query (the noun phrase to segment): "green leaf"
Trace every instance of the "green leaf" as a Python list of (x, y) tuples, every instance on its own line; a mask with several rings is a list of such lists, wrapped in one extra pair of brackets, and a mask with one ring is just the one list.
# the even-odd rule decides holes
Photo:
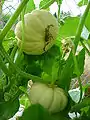
[(2, 6), (4, 4), (5, 0), (2, 0)]
[(6, 40), (9, 38), (13, 39), (15, 36), (14, 30), (10, 29), (12, 30), (9, 30), (9, 31), (5, 37), (5, 41)]
[[(45, 5), (46, 4), (48, 4), (46, 3), (52, 0), (42, 0), (39, 5), (39, 8)], [(46, 7), (49, 8), (49, 7), (50, 6)]]
[(19, 102), (18, 98), (15, 98), (13, 101), (13, 99), (7, 102), (4, 102), (0, 103), (0, 120), (6, 120), (14, 116), (14, 114), (18, 111), (19, 107)]
[(58, 78), (58, 76), (59, 66), (60, 68), (59, 63), (60, 61), (59, 60), (55, 60), (55, 61), (52, 67), (52, 82), (55, 82)]
[(32, 105), (25, 110), (21, 118), (19, 119), (22, 120), (53, 120), (47, 110), (42, 107), (41, 105), (37, 104), (33, 105)]
[(90, 33), (90, 12), (89, 12), (85, 22), (86, 27), (89, 31)]
[(59, 30), (60, 36), (62, 38), (68, 37), (71, 36), (75, 36), (76, 34), (77, 27), (79, 22), (79, 17), (70, 17), (66, 19), (65, 18), (65, 22), (64, 25), (61, 26)]
[(10, 43), (11, 45), (13, 41), (11, 40), (7, 40), (9, 41), (4, 41), (3, 44), (5, 50), (8, 51), (10, 48)]
[(25, 71), (31, 74), (39, 76), (41, 75), (42, 69), (41, 69), (39, 64), (35, 62), (31, 63), (33, 64), (27, 64), (25, 68)]
[(3, 73), (1, 69), (0, 70), (0, 77), (1, 77)]
[(60, 55), (60, 51), (59, 47), (55, 45), (56, 46), (54, 46), (50, 49), (44, 54), (43, 55), (41, 59), (42, 59), (41, 62), (41, 64), (43, 71), (50, 75), (52, 75), (52, 69), (54, 69), (53, 66), (55, 63), (57, 59)]
[(58, 82), (59, 86), (63, 88), (67, 91), (69, 90), (71, 79), (72, 77), (74, 64), (73, 63), (73, 57), (72, 52), (66, 61), (66, 63), (63, 68), (60, 75), (59, 76), (59, 81)]
[[(84, 48), (77, 54), (79, 55), (76, 55), (77, 62), (80, 76), (83, 74), (84, 69), (85, 57), (85, 48)], [(73, 77), (73, 78), (77, 77), (77, 72), (74, 66)]]
[(44, 72), (43, 71), (41, 77), (43, 80), (43, 82), (50, 83), (51, 83), (52, 78), (53, 77), (48, 74)]
[(3, 101), (3, 95), (4, 97), (3, 88), (3, 84), (1, 76), (0, 77), (0, 102)]
[(64, 115), (63, 115), (62, 111), (61, 113), (57, 113), (52, 115), (54, 119), (55, 120), (71, 120), (67, 118), (69, 117)]
[[(21, 53), (20, 54), (20, 50), (17, 50), (15, 54), (14, 61), (17, 66), (22, 69), (22, 68), (24, 64), (24, 56), (23, 52)], [(21, 63), (22, 63), (22, 64), (21, 65)]]
[(26, 95), (24, 94), (20, 99), (20, 104), (24, 105), (25, 109), (29, 107), (30, 106), (30, 102)]
[(15, 35), (13, 30), (10, 30), (5, 37), (3, 43), (3, 45), (6, 51), (7, 51), (11, 48), (12, 48), (15, 42), (14, 43), (15, 37)]
[(78, 3), (78, 7), (79, 5), (80, 7), (84, 5), (87, 5), (88, 1), (89, 0), (82, 0)]
[(57, 4), (60, 3), (58, 4), (62, 4), (62, 1), (64, 0), (56, 0)]
[(89, 97), (85, 97), (87, 98), (84, 98), (81, 102), (76, 104), (73, 106), (72, 105), (71, 112), (79, 112), (82, 108), (90, 106), (90, 98)]
[[(39, 76), (41, 75), (42, 70), (40, 66), (39, 60), (41, 57), (41, 56), (27, 55), (25, 53), (24, 60), (24, 66), (25, 66), (24, 70), (28, 73)], [(40, 58), (39, 59), (39, 57), (40, 57)]]
[(78, 68), (79, 68), (80, 76), (82, 74), (84, 70), (84, 66), (85, 54), (85, 49), (83, 48), (79, 53), (77, 56)]
[(31, 12), (31, 11), (35, 9), (35, 7), (34, 0), (29, 0), (26, 7), (25, 13)]

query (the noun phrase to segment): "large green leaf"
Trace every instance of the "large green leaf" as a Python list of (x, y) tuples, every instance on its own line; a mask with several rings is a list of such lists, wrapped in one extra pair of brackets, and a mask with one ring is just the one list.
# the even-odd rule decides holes
[[(76, 104), (73, 106), (72, 105), (71, 112), (78, 112), (82, 109), (89, 106), (90, 108), (90, 98), (88, 97), (87, 97), (83, 99), (80, 103)], [(90, 111), (89, 110), (89, 112), (90, 112)]]
[[(57, 68), (58, 65), (57, 65), (58, 64), (58, 58), (60, 56), (60, 50), (58, 46), (53, 46), (51, 49), (47, 51), (45, 54), (43, 54), (43, 56), (42, 56), (41, 65), (44, 72), (46, 72), (48, 74), (52, 76), (55, 77), (54, 75), (55, 75), (55, 73), (57, 74), (57, 70), (59, 69)], [(57, 75), (56, 76), (57, 76)]]
[(15, 37), (15, 35), (13, 30), (10, 30), (5, 37), (3, 43), (3, 45), (6, 51), (7, 51), (11, 48), (12, 48), (15, 42), (14, 43)]
[(67, 60), (66, 59), (66, 63), (63, 68), (59, 76), (59, 81), (58, 82), (59, 86), (63, 88), (67, 91), (69, 90), (71, 80), (74, 68), (73, 59), (72, 53), (71, 52)]
[(35, 7), (34, 0), (29, 0), (26, 7), (25, 13), (31, 12), (31, 11), (35, 9)]
[(39, 8), (41, 8), (49, 10), (49, 6), (50, 6), (56, 1), (54, 0), (41, 0), (40, 5), (39, 3)]
[[(24, 69), (22, 70), (24, 70), (28, 73), (39, 76), (41, 75), (42, 70), (39, 63), (39, 59), (41, 58), (41, 56), (34, 55), (30, 55), (24, 54), (24, 62), (23, 60)], [(40, 58), (39, 58), (39, 57), (40, 57)]]
[(82, 0), (78, 3), (78, 7), (79, 6), (87, 5), (88, 1), (89, 0)]
[(51, 116), (50, 115), (47, 110), (44, 109), (41, 105), (37, 104), (33, 105), (27, 108), (24, 112), (21, 118), (19, 119), (22, 120), (53, 120)]
[(52, 115), (54, 119), (55, 120), (70, 120), (68, 116), (64, 115), (64, 112), (59, 112), (61, 113), (57, 113)]
[[(49, 0), (42, 0), (39, 5), (39, 7), (41, 7), (45, 5), (46, 3), (47, 5), (47, 2), (51, 1)], [(49, 6), (48, 5), (48, 7), (49, 7)]]
[(64, 25), (61, 26), (59, 30), (60, 30), (60, 37), (63, 38), (71, 36), (75, 36), (77, 28), (79, 21), (79, 17), (70, 17), (66, 19)]
[(14, 116), (14, 114), (18, 111), (19, 107), (19, 102), (18, 98), (16, 98), (7, 102), (4, 102), (0, 103), (0, 120), (6, 120)]

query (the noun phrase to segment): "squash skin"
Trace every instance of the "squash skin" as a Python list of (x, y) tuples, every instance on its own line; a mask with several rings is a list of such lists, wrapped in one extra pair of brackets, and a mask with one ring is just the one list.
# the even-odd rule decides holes
[[(24, 41), (22, 42), (22, 26), (21, 28), (22, 22), (20, 21), (18, 22), (15, 28), (15, 34), (17, 39), (17, 43), (20, 48), (21, 44), (22, 44), (22, 50), (27, 54), (36, 55), (40, 55), (52, 47), (55, 42), (56, 38), (58, 34), (58, 23), (55, 17), (49, 12), (45, 10), (35, 10), (30, 13), (28, 13), (24, 15), (25, 27), (24, 32), (25, 32), (24, 36)], [(47, 31), (49, 32), (46, 32)]]
[(37, 103), (41, 105), (45, 108), (49, 110), (49, 112), (54, 113), (60, 112), (60, 111), (64, 110), (67, 105), (68, 101), (68, 98), (63, 89), (55, 86), (53, 88), (45, 84), (41, 83), (34, 83), (32, 86), (28, 95), (29, 95), (29, 100), (30, 100), (32, 104), (37, 104)]

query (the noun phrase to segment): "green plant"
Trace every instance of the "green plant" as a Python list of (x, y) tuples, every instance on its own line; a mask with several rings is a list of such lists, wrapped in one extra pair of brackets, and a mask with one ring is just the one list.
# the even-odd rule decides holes
[[(58, 103), (55, 102), (57, 106), (58, 107), (54, 106), (56, 114), (55, 112), (54, 114), (52, 108), (50, 113), (46, 106), (44, 109), (45, 103), (46, 105), (47, 99), (43, 105), (36, 102), (34, 102), (38, 104), (32, 104), (34, 100), (31, 100), (32, 103), (26, 105), (25, 108), (24, 112), (21, 118), (17, 118), (23, 120), (41, 120), (71, 120), (70, 116), (67, 114), (70, 112), (75, 112), (77, 115), (77, 111), (80, 115), (80, 119), (90, 118), (89, 111), (90, 113), (90, 106), (89, 97), (90, 96), (82, 98), (83, 87), (81, 83), (81, 76), (83, 72), (84, 68), (85, 51), (87, 51), (87, 49), (89, 54), (89, 49), (85, 46), (85, 43), (83, 39), (83, 49), (78, 53), (80, 54), (76, 55), (78, 45), (81, 44), (82, 46), (81, 37), (81, 33), (84, 25), (87, 25), (87, 21), (85, 22), (86, 17), (88, 18), (87, 14), (90, 14), (89, 10), (90, 6), (90, 2), (89, 0), (85, 11), (83, 15), (83, 16), (78, 17), (74, 18), (72, 17), (65, 19), (65, 24), (61, 25), (60, 24), (60, 6), (62, 2), (62, 0), (57, 1), (58, 7), (58, 19), (59, 25), (58, 23), (59, 31), (56, 40), (52, 47), (50, 47), (47, 51), (40, 55), (27, 55), (29, 54), (23, 52), (22, 48), (22, 46), (20, 50), (17, 45), (17, 40), (16, 40), (14, 32), (10, 30), (12, 26), (15, 22), (19, 15), (21, 15), (22, 27), (22, 34), (20, 34), (23, 42), (25, 35), (24, 30), (25, 32), (25, 22), (24, 17), (25, 11), (28, 5), (26, 6), (27, 3), (29, 3), (28, 0), (23, 0), (13, 15), (9, 20), (4, 28), (1, 30), (0, 35), (0, 89), (0, 119), (2, 120), (6, 120), (12, 117), (17, 112), (20, 105), (20, 101), (25, 98), (22, 97), (23, 93), (28, 98), (27, 90), (28, 91), (27, 85), (29, 80), (32, 80), (34, 85), (39, 81), (40, 85), (37, 91), (35, 91), (34, 95), (37, 95), (39, 88), (41, 93), (42, 91), (42, 84), (44, 89), (45, 86), (45, 93), (48, 89), (48, 92), (59, 89), (60, 94), (62, 93), (63, 98), (63, 102), (66, 101), (62, 109), (60, 109), (58, 101), (56, 102)], [(76, 78), (77, 77), (79, 83), (80, 89), (80, 98), (78, 104), (73, 101), (68, 93), (69, 89), (70, 89), (70, 85), (72, 78)], [(68, 56), (66, 51), (63, 51), (62, 46), (62, 39), (66, 39), (68, 36), (69, 40), (69, 49)], [(51, 0), (47, 3), (43, 0), (44, 5), (40, 4), (40, 9), (45, 9), (49, 7), (56, 0)], [(34, 8), (30, 9), (30, 13), (35, 7), (33, 0), (32, 0), (33, 7)], [(64, 91), (68, 96), (69, 97), (63, 96), (63, 92), (60, 91)], [(52, 94), (45, 94), (47, 98), (48, 97), (52, 96)], [(57, 96), (60, 98), (57, 100), (61, 101), (61, 96)], [(33, 89), (33, 85), (31, 86), (31, 90)], [(30, 98), (30, 99), (34, 98), (33, 95)], [(43, 96), (39, 96), (40, 92), (37, 96), (41, 97)], [(73, 24), (73, 28), (72, 30), (72, 26)], [(49, 87), (46, 85), (50, 85)], [(59, 94), (57, 93), (55, 92), (55, 94)], [(9, 44), (5, 43), (8, 42)], [(29, 6), (28, 9), (29, 11)], [(51, 17), (50, 20), (51, 22)], [(44, 28), (45, 30), (45, 25)], [(59, 87), (54, 87), (57, 86)], [(87, 88), (88, 90), (88, 85)], [(68, 105), (67, 103), (68, 100)]]

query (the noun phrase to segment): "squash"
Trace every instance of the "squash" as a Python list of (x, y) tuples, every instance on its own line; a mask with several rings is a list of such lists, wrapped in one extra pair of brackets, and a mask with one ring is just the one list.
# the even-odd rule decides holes
[(67, 95), (66, 95), (64, 90), (63, 89), (56, 86), (53, 86), (52, 88), (52, 86), (37, 82), (35, 84), (34, 82), (32, 86), (31, 87), (29, 93), (28, 91), (29, 99), (30, 100), (32, 104), (39, 104), (43, 106), (45, 108), (49, 110), (49, 112), (54, 113), (59, 112), (65, 109), (66, 105), (67, 105), (68, 99)]
[(15, 29), (15, 34), (17, 39), (17, 43), (20, 48), (22, 44), (22, 49), (26, 54), (35, 55), (40, 55), (52, 47), (55, 42), (56, 38), (58, 34), (58, 23), (56, 19), (49, 11), (45, 10), (35, 10), (30, 13), (25, 14), (24, 17), (25, 28), (24, 31), (24, 40), (22, 43), (22, 21), (19, 21), (16, 26)]

